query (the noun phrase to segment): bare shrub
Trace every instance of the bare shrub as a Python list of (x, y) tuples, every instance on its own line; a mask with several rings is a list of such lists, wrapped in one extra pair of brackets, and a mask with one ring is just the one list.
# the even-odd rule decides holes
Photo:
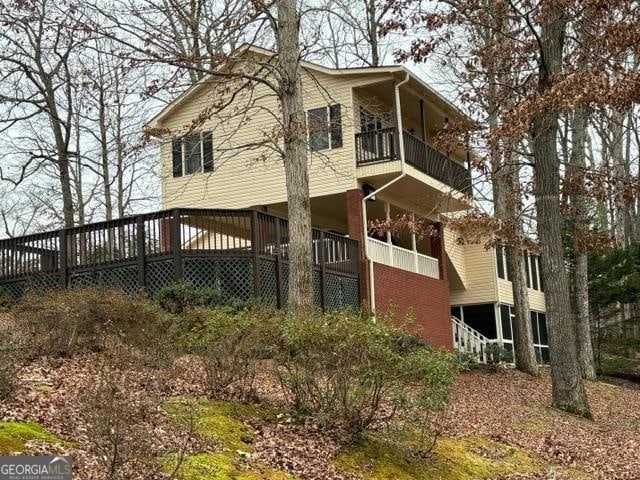
[(196, 355), (200, 358), (206, 374), (208, 396), (215, 398), (236, 398), (248, 400), (255, 396), (254, 384), (257, 372), (257, 362), (268, 353), (269, 337), (268, 330), (273, 312), (257, 309), (247, 309), (238, 311), (233, 308), (221, 307), (222, 308), (191, 310), (177, 320), (174, 331), (183, 352)]
[(0, 398), (6, 398), (14, 387), (17, 373), (21, 362), (23, 358), (23, 340), (12, 319), (9, 315), (0, 313)]
[(280, 324), (280, 344), (277, 356), (278, 373), (283, 389), (299, 412), (316, 416), (321, 422), (339, 424), (355, 436), (377, 423), (391, 420), (399, 413), (415, 409), (426, 411), (442, 410), (446, 405), (450, 387), (458, 370), (454, 357), (447, 352), (432, 349), (421, 345), (407, 346), (403, 340), (407, 333), (382, 317), (375, 322), (351, 313), (341, 312), (314, 316), (302, 321), (294, 321), (284, 318)]
[(109, 338), (115, 338), (124, 343), (134, 345), (143, 349), (156, 349), (159, 341), (165, 341), (166, 319), (160, 308), (141, 297), (133, 297), (114, 290), (86, 289), (72, 289), (46, 292), (28, 292), (15, 307), (12, 311), (18, 328), (30, 339), (31, 356), (67, 357), (77, 354), (101, 351)]
[[(161, 425), (166, 421), (161, 408), (162, 399), (153, 385), (155, 379), (148, 378), (149, 370), (141, 366), (138, 353), (131, 348), (120, 346), (110, 346), (101, 355), (101, 361), (91, 387), (86, 389), (79, 399), (81, 417), (86, 428), (86, 436), (91, 452), (98, 460), (101, 478), (111, 480), (169, 478), (174, 476), (162, 471), (165, 467), (165, 457), (170, 451), (174, 453), (184, 447), (192, 432), (177, 432), (174, 428), (166, 439), (159, 436), (158, 432), (167, 432), (166, 426)], [(183, 458), (181, 452), (176, 458)]]

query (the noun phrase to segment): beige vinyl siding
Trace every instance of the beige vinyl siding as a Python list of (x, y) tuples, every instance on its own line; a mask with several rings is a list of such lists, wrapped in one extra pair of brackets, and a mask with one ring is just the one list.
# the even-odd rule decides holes
[[(498, 293), (500, 302), (511, 305), (515, 304), (513, 301), (512, 282), (498, 278)], [(546, 312), (544, 293), (540, 291), (528, 288), (528, 292), (530, 307), (531, 310), (542, 312)]]
[(451, 305), (457, 305), (491, 303), (497, 301), (497, 288), (496, 283), (497, 277), (494, 254), (492, 249), (486, 250), (483, 245), (465, 245), (461, 247), (464, 253), (466, 285), (466, 289), (462, 291), (451, 291)]
[[(451, 290), (451, 305), (465, 305), (497, 302), (513, 306), (513, 295), (511, 282), (497, 277), (495, 249), (486, 250), (483, 245), (455, 245), (455, 232), (445, 229), (445, 249), (454, 267), (461, 277), (460, 272), (464, 272), (466, 290)], [(546, 312), (544, 294), (540, 291), (529, 288), (528, 293), (531, 310)], [(464, 261), (464, 267), (460, 264)]]
[[(262, 84), (252, 90), (241, 95), (219, 116), (206, 121), (198, 130), (211, 130), (213, 134), (215, 171), (211, 173), (200, 173), (172, 178), (171, 138), (165, 138), (162, 143), (164, 208), (178, 207), (239, 208), (286, 201), (286, 191), (284, 169), (279, 154), (266, 147), (253, 148), (249, 145), (271, 135), (279, 120), (279, 104), (275, 94)], [(303, 75), (304, 103), (305, 110), (320, 107), (327, 107), (334, 103), (341, 104), (343, 147), (310, 153), (309, 167), (310, 191), (312, 197), (344, 192), (355, 186), (354, 136), (353, 129), (352, 81), (338, 76), (332, 76), (316, 72), (312, 75), (305, 71)], [(203, 90), (174, 111), (160, 126), (174, 132), (186, 131), (194, 119), (215, 101), (212, 88)], [(252, 105), (244, 116), (240, 112), (245, 111), (248, 104)]]
[(368, 165), (364, 165), (357, 168), (357, 172), (358, 178), (365, 178), (374, 177), (380, 175), (386, 175), (394, 173), (399, 173), (401, 170), (401, 163), (399, 160), (397, 161), (379, 162)]
[(546, 308), (545, 299), (544, 293), (540, 291), (529, 289), (529, 294), (530, 308), (537, 311), (542, 312), (546, 312)]
[(453, 230), (445, 228), (444, 231), (444, 243), (445, 251), (453, 267), (457, 273), (464, 286), (467, 286), (466, 273), (466, 265), (465, 246), (461, 245), (456, 242), (457, 234)]

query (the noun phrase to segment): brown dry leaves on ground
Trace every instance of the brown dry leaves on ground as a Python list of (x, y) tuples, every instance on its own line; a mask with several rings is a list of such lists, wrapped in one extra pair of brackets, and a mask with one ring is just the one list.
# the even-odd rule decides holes
[[(567, 467), (577, 466), (603, 480), (640, 480), (640, 390), (629, 386), (615, 386), (599, 381), (588, 386), (590, 402), (595, 418), (593, 422), (563, 414), (550, 408), (550, 382), (547, 374), (535, 380), (513, 370), (498, 373), (472, 372), (462, 374), (457, 382), (450, 407), (441, 421), (446, 435), (465, 437), (483, 437), (523, 447), (538, 453), (552, 464)], [(7, 400), (0, 403), (0, 420), (37, 421), (64, 440), (74, 443), (65, 447), (32, 445), (31, 454), (72, 454), (77, 471), (74, 478), (85, 480), (101, 478), (95, 474), (98, 459), (90, 447), (88, 427), (84, 422), (86, 417), (79, 409), (78, 400), (83, 393), (95, 388), (101, 361), (95, 354), (60, 361), (48, 366), (31, 366), (22, 370), (18, 390)], [(279, 469), (286, 470), (303, 479), (348, 479), (353, 477), (336, 469), (331, 463), (339, 451), (343, 437), (321, 431), (311, 423), (302, 425), (284, 422), (275, 424), (251, 424), (255, 431), (254, 458)], [(176, 395), (202, 395), (201, 375), (188, 359), (177, 365), (178, 375), (160, 378), (152, 369), (138, 369), (135, 377), (130, 379), (127, 387), (134, 397), (150, 395), (165, 398)], [(159, 406), (145, 420), (152, 432), (149, 445), (163, 454), (181, 448), (188, 438), (186, 451), (200, 451), (204, 448), (211, 448), (174, 423)], [(504, 477), (509, 480), (547, 478), (533, 475)], [(268, 382), (264, 382), (263, 396), (270, 397)], [(565, 473), (556, 478), (572, 478)]]
[(515, 371), (507, 371), (498, 374), (476, 372), (463, 375), (458, 380), (450, 407), (445, 419), (445, 429), (451, 434), (463, 436), (480, 436), (517, 445), (536, 452), (552, 463), (570, 467), (577, 466), (603, 480), (640, 480), (640, 390), (631, 385), (617, 386), (602, 382), (592, 382), (588, 384), (589, 399), (595, 421), (588, 421), (559, 412), (549, 407), (551, 403), (550, 380), (547, 373), (537, 380)]

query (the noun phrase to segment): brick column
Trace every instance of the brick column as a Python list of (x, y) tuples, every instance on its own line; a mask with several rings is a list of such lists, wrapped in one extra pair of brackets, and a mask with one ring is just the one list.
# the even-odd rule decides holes
[(347, 216), (348, 234), (350, 238), (358, 240), (360, 248), (361, 263), (360, 280), (360, 296), (362, 305), (368, 304), (369, 298), (369, 266), (365, 256), (365, 246), (366, 234), (364, 220), (364, 214), (362, 206), (362, 202), (364, 195), (362, 190), (358, 188), (346, 191), (346, 202)]
[(444, 231), (442, 223), (439, 222), (434, 224), (437, 234), (437, 236), (433, 236), (430, 240), (431, 244), (431, 250), (432, 256), (439, 260), (439, 269), (440, 279), (446, 281), (448, 280), (447, 274), (446, 261), (446, 256), (444, 242)]

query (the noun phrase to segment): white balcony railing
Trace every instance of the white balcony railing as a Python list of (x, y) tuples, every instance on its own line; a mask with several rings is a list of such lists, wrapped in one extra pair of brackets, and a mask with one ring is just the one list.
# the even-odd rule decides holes
[(414, 251), (395, 246), (389, 243), (384, 242), (371, 238), (367, 238), (367, 250), (369, 258), (375, 262), (434, 278), (439, 279), (439, 263), (438, 259), (421, 254)]

